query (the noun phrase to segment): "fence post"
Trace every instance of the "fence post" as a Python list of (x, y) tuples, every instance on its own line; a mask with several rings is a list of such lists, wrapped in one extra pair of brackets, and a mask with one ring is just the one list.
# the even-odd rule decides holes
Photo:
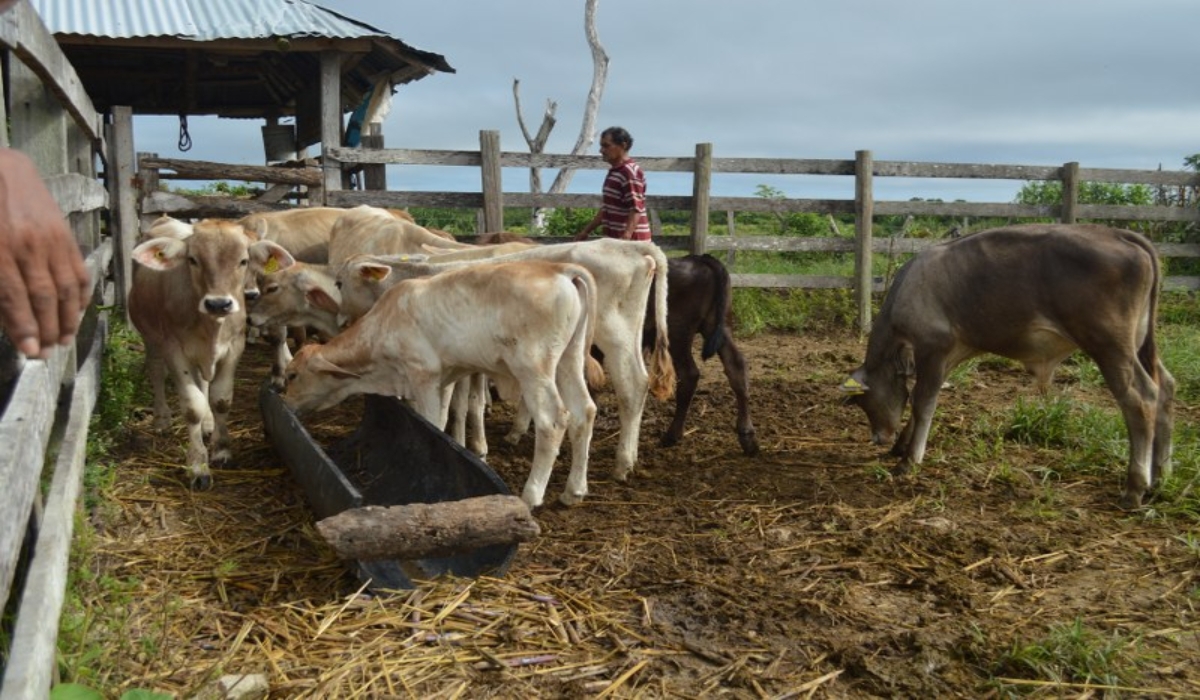
[(855, 177), (855, 213), (856, 229), (855, 272), (856, 276), (855, 291), (861, 333), (868, 333), (871, 325), (871, 302), (873, 287), (872, 262), (873, 216), (873, 159), (870, 150), (856, 151)]
[(484, 224), (484, 229), (481, 233), (503, 231), (503, 197), (500, 143), (500, 131), (480, 131), (480, 145)]
[(1062, 205), (1060, 215), (1060, 222), (1066, 224), (1076, 224), (1077, 217), (1079, 188), (1079, 162), (1068, 162), (1061, 168), (1062, 188)]
[[(736, 235), (736, 213), (732, 210), (726, 210), (727, 229), (727, 233), (730, 243), (734, 242)], [(736, 262), (736, 248), (731, 246), (727, 251), (726, 258), (726, 266), (732, 268)]]
[(132, 108), (128, 106), (113, 106), (112, 111), (113, 119), (108, 132), (109, 159), (108, 186), (113, 194), (111, 205), (115, 221), (113, 242), (116, 305), (127, 314), (127, 298), (132, 282), (132, 251), (139, 237), (140, 227), (137, 204), (139, 197), (134, 185), (136, 159), (134, 151)]
[[(362, 169), (365, 190), (387, 190), (386, 175), (386, 164), (365, 164)], [(368, 149), (382, 149), (386, 146), (381, 124), (377, 123), (372, 123), (367, 126), (367, 133), (362, 136), (362, 147)]]
[(696, 145), (694, 168), (692, 224), (690, 248), (691, 254), (704, 254), (707, 249), (706, 238), (708, 230), (712, 163), (712, 143), (701, 143)]

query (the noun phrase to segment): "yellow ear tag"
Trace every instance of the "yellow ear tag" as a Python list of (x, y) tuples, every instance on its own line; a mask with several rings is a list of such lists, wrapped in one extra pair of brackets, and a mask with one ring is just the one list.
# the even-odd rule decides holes
[(852, 377), (849, 377), (840, 387), (841, 391), (847, 394), (854, 395), (860, 395), (865, 393), (866, 389), (864, 385), (863, 385)]
[(409, 262), (411, 258), (407, 255), (403, 255), (399, 258), (401, 262)]
[(279, 263), (277, 259), (272, 257), (267, 260), (264, 266), (264, 271), (269, 274), (273, 273), (279, 269)]

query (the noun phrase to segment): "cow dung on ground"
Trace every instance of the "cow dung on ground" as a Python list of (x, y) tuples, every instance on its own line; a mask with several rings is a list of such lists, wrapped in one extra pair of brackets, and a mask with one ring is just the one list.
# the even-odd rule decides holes
[[(1007, 415), (1018, 397), (1037, 400), (1033, 381), (1011, 363), (989, 361), (943, 392), (926, 462), (912, 477), (890, 478), (885, 450), (871, 445), (862, 412), (842, 404), (838, 385), (864, 352), (857, 335), (840, 330), (826, 334), (738, 336), (751, 372), (751, 403), (762, 454), (744, 457), (735, 436), (733, 398), (716, 359), (708, 361), (682, 445), (660, 449), (656, 440), (670, 421), (672, 406), (650, 400), (641, 437), (640, 462), (627, 484), (610, 480), (617, 426), (611, 395), (600, 393), (588, 498), (578, 507), (546, 506), (535, 512), (543, 534), (520, 547), (506, 577), (441, 581), (391, 595), (369, 595), (321, 540), (302, 494), (264, 439), (255, 396), (270, 363), (264, 346), (250, 346), (242, 362), (233, 421), (235, 466), (217, 471), (211, 492), (188, 490), (181, 426), (171, 438), (153, 434), (148, 413), (131, 420), (127, 444), (117, 448), (118, 478), (90, 519), (99, 534), (91, 567), (127, 586), (84, 588), (84, 601), (106, 601), (123, 618), (94, 626), (88, 637), (108, 650), (114, 688), (156, 688), (186, 697), (221, 674), (266, 673), (273, 697), (830, 697), (982, 697), (996, 692), (995, 678), (1008, 678), (1010, 690), (1079, 694), (1083, 686), (1041, 687), (1048, 679), (1002, 659), (1016, 646), (1044, 641), (1051, 627), (1079, 622), (1102, 639), (1131, 641), (1119, 682), (1147, 695), (1193, 695), (1199, 692), (1196, 554), (1178, 534), (1188, 524), (1121, 512), (1114, 507), (1124, 476), (1123, 456), (1088, 475), (1058, 473), (1062, 451), (1007, 442), (988, 429), (987, 417)], [(517, 490), (527, 473), (532, 440), (505, 444), (507, 408), (496, 407), (489, 428), (490, 464)], [(308, 422), (315, 437), (330, 444), (357, 424), (361, 401), (352, 401)], [(1114, 410), (1107, 391), (1078, 384), (1064, 368), (1053, 390)], [(568, 472), (561, 456), (546, 496), (553, 504)], [(1195, 407), (1179, 406), (1179, 428), (1197, 423)]]

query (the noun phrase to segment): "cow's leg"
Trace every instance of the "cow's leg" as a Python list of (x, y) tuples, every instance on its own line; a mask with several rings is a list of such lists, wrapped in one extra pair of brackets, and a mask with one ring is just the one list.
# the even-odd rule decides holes
[(627, 480), (637, 460), (640, 426), (648, 390), (648, 375), (640, 355), (631, 343), (620, 347), (603, 347), (605, 367), (616, 396), (620, 427), (614, 472), (614, 477), (618, 482)]
[(682, 339), (671, 338), (670, 352), (676, 375), (675, 410), (671, 424), (660, 438), (659, 445), (666, 447), (677, 445), (682, 439), (684, 426), (701, 374), (692, 354), (691, 343)]
[(535, 443), (530, 474), (523, 489), (522, 498), (531, 509), (542, 505), (546, 488), (566, 430), (563, 402), (550, 377), (532, 377), (521, 381), (521, 402), (527, 405), (534, 425)]
[(470, 376), (464, 376), (455, 381), (450, 387), (450, 395), (447, 405), (448, 412), (447, 417), (448, 432), (453, 440), (461, 446), (466, 447), (466, 430), (469, 395), (469, 384)]
[(1122, 413), (1126, 424), (1130, 447), (1125, 489), (1118, 503), (1122, 509), (1131, 510), (1139, 508), (1151, 484), (1151, 468), (1155, 443), (1156, 411), (1160, 401), (1159, 388), (1133, 356), (1129, 355), (1121, 358), (1094, 357)]
[(286, 326), (280, 325), (273, 325), (268, 327), (266, 333), (274, 350), (274, 357), (271, 372), (271, 382), (274, 387), (281, 389), (285, 388), (286, 381), (285, 376), (286, 368), (293, 358), (288, 342), (288, 334)]
[(1160, 360), (1157, 365), (1158, 387), (1159, 385), (1158, 402), (1155, 414), (1154, 439), (1151, 478), (1151, 488), (1155, 488), (1171, 475), (1172, 467), (1172, 438), (1174, 419), (1175, 380)]
[(193, 372), (173, 361), (170, 368), (172, 378), (180, 398), (182, 412), (187, 426), (188, 442), (186, 465), (191, 473), (190, 485), (193, 489), (204, 490), (211, 487), (211, 474), (209, 468), (203, 425), (206, 417), (211, 421), (211, 410), (208, 404), (207, 392), (193, 380)]
[(577, 358), (565, 358), (560, 362), (557, 374), (558, 389), (567, 413), (567, 433), (571, 443), (572, 461), (565, 489), (560, 497), (562, 503), (569, 506), (581, 502), (588, 492), (587, 472), (590, 447), (594, 426), (596, 407), (588, 389), (583, 368), (583, 353)]
[(719, 351), (719, 355), (726, 377), (735, 396), (737, 407), (737, 418), (736, 429), (739, 442), (745, 455), (754, 456), (758, 454), (760, 449), (756, 437), (756, 431), (750, 418), (748, 378), (744, 356), (737, 347), (728, 328), (726, 326), (724, 341)]
[(467, 448), (482, 458), (487, 457), (488, 451), (484, 420), (488, 395), (488, 376), (482, 373), (474, 373), (468, 379), (467, 422), (466, 430), (467, 436)]
[(210, 440), (209, 460), (211, 465), (226, 465), (232, 461), (231, 439), (228, 428), (228, 418), (232, 407), (236, 370), (242, 352), (242, 348), (233, 348), (225, 358), (218, 363), (214, 377), (208, 389), (209, 403), (213, 420), (213, 428)]
[[(146, 359), (147, 371), (152, 389), (153, 401), (153, 429), (158, 432), (163, 433), (169, 430), (172, 417), (171, 410), (166, 397), (166, 377), (167, 369), (165, 361), (157, 350), (146, 347)], [(176, 389), (180, 396), (180, 400), (182, 405), (182, 389)]]
[(417, 413), (440, 429), (444, 431), (445, 425), (447, 403), (453, 388), (452, 384), (442, 388), (436, 379), (428, 377), (422, 378), (410, 377), (413, 383), (414, 394), (411, 399), (412, 406)]
[(944, 359), (938, 355), (918, 360), (915, 382), (912, 393), (912, 413), (908, 423), (902, 431), (896, 446), (905, 445), (901, 460), (894, 470), (895, 475), (906, 473), (911, 467), (922, 462), (936, 407), (938, 397), (944, 378), (946, 370)]

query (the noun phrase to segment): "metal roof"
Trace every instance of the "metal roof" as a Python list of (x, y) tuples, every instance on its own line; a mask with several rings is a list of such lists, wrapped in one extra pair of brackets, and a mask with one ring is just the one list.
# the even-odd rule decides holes
[(350, 57), (342, 63), (342, 111), (353, 110), (379, 81), (386, 80), (394, 87), (439, 72), (455, 72), (443, 56), (417, 48), (377, 28), (306, 0), (29, 0), (68, 57), (99, 111), (118, 105), (131, 106), (135, 114), (212, 114), (229, 117), (298, 117), (309, 140), (314, 136), (316, 99), (321, 51), (337, 50)]
[(385, 31), (304, 0), (100, 0), (29, 0), (52, 33), (109, 38), (170, 37), (200, 41), (306, 36), (346, 39), (373, 37), (392, 38)]

